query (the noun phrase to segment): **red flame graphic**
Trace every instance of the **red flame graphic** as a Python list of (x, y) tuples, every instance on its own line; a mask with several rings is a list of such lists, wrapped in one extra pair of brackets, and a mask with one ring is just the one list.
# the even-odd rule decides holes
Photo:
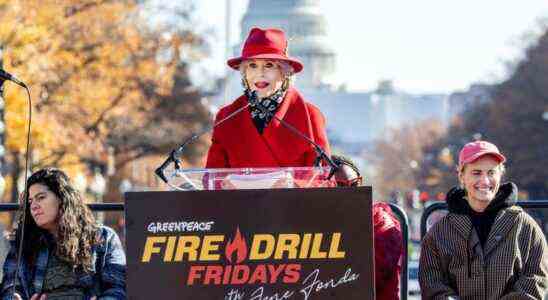
[(245, 239), (242, 237), (238, 227), (233, 241), (231, 240), (226, 244), (225, 253), (227, 260), (232, 264), (232, 257), (235, 251), (236, 253), (236, 264), (241, 263), (246, 257), (248, 253), (247, 246)]

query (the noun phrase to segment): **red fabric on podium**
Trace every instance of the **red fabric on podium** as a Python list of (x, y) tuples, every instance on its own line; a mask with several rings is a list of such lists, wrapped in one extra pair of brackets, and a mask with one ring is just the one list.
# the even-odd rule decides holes
[[(245, 109), (213, 129), (212, 144), (208, 153), (206, 168), (279, 167), (289, 167), (312, 166), (316, 157), (316, 153), (312, 145), (303, 138), (292, 132), (275, 119), (265, 128), (261, 136), (253, 123), (249, 110)], [(330, 150), (325, 130), (325, 118), (317, 107), (305, 101), (300, 93), (295, 88), (289, 88), (280, 106), (274, 115), (283, 120), (317, 143), (330, 155)], [(216, 116), (216, 123), (247, 104), (247, 98), (243, 95), (232, 103), (222, 108)]]
[(385, 300), (400, 299), (400, 280), (403, 248), (402, 233), (399, 221), (393, 214), (390, 206), (385, 203), (378, 202), (373, 204), (374, 251), (375, 255), (375, 288), (377, 300)]

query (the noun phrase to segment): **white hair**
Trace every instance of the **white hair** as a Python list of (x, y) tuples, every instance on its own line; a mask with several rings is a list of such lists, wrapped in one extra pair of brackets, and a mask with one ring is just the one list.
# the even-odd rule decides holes
[(276, 61), (282, 71), (282, 75), (283, 73), (284, 77), (288, 77), (288, 78), (294, 75), (295, 72), (293, 67), (286, 61), (280, 60), (278, 60)]

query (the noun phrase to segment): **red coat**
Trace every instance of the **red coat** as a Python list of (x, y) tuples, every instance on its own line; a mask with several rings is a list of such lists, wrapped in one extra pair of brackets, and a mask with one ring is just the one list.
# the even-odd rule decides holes
[[(289, 167), (312, 166), (316, 157), (316, 153), (312, 145), (302, 138), (298, 136), (282, 125), (276, 119), (272, 119), (261, 135), (256, 128), (251, 118), (249, 109), (244, 109), (214, 129), (212, 137), (212, 143), (208, 153), (206, 168), (274, 167)], [(276, 113), (276, 117), (282, 119), (310, 138), (318, 144), (330, 155), (330, 149), (325, 130), (325, 121), (324, 117), (317, 107), (305, 101), (300, 93), (295, 88), (290, 88), (287, 92)], [(237, 100), (221, 109), (216, 116), (216, 123), (233, 112), (247, 104), (246, 96), (240, 96)]]
[(375, 255), (375, 288), (377, 300), (391, 300), (400, 299), (400, 278), (403, 249), (402, 233), (400, 224), (387, 203), (375, 202), (373, 206), (374, 247)]

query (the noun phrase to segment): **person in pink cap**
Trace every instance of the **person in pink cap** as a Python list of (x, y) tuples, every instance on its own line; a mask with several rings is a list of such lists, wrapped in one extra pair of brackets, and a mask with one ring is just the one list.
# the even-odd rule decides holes
[(419, 269), (419, 279), (423, 299), (543, 299), (548, 291), (548, 249), (545, 237), (539, 225), (520, 207), (516, 205), (518, 189), (513, 182), (502, 183), (506, 158), (494, 144), (484, 141), (475, 141), (465, 145), (460, 152), (457, 172), (460, 185), (450, 190), (446, 197), (449, 213), (433, 226), (425, 236), (422, 242)]
[[(282, 119), (319, 145), (330, 155), (330, 149), (325, 130), (325, 119), (318, 108), (305, 100), (301, 94), (291, 85), (291, 77), (303, 69), (302, 63), (287, 54), (288, 43), (282, 30), (272, 28), (266, 29), (252, 28), (243, 46), (241, 56), (228, 60), (228, 66), (241, 73), (244, 90), (243, 95), (230, 104), (220, 109), (216, 116), (215, 124), (222, 120), (227, 120), (214, 128), (211, 145), (207, 154), (206, 168), (276, 167), (289, 167), (312, 166), (316, 159), (316, 152), (311, 144), (282, 125), (276, 118)], [(259, 104), (274, 114), (275, 118), (261, 110)]]

